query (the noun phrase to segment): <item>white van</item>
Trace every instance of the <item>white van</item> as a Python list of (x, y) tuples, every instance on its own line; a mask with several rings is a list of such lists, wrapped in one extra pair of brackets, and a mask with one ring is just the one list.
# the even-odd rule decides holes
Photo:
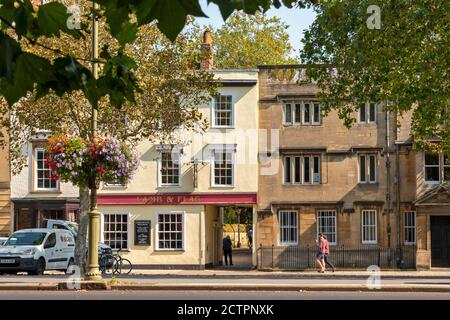
[(0, 248), (0, 274), (9, 273), (16, 273), (20, 271), (26, 271), (31, 275), (42, 275), (45, 270), (57, 270), (66, 271), (74, 262), (74, 255), (75, 241), (71, 231), (60, 229), (26, 229), (14, 232)]

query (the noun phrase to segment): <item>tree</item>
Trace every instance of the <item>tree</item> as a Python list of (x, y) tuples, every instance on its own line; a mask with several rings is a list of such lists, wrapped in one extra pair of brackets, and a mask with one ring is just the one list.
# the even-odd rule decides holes
[[(212, 81), (213, 75), (209, 72), (196, 69), (198, 62), (205, 57), (198, 40), (198, 27), (189, 22), (187, 28), (173, 43), (163, 36), (154, 23), (140, 28), (134, 44), (125, 48), (126, 54), (137, 62), (136, 74), (137, 82), (142, 91), (136, 94), (136, 103), (126, 102), (118, 109), (112, 105), (107, 97), (102, 98), (98, 104), (99, 117), (98, 121), (99, 131), (102, 136), (111, 136), (134, 144), (145, 139), (149, 140), (176, 143), (171, 134), (181, 124), (183, 128), (202, 131), (206, 129), (208, 125), (196, 107), (209, 101), (210, 97), (216, 93), (217, 83)], [(9, 109), (11, 117), (3, 122), (3, 126), (9, 129), (12, 170), (14, 174), (20, 172), (26, 159), (21, 152), (23, 145), (39, 131), (44, 130), (51, 132), (73, 132), (89, 140), (91, 108), (81, 90), (65, 93), (62, 97), (52, 94), (39, 98), (34, 94), (29, 94), (27, 98), (23, 98)], [(81, 39), (75, 41), (69, 36), (63, 35), (58, 39), (48, 39), (44, 43), (66, 54), (70, 53), (82, 58), (83, 63), (88, 67), (90, 52), (90, 45)], [(89, 209), (89, 188), (80, 188), (81, 219), (80, 230), (76, 248), (76, 261), (84, 274), (85, 267), (85, 251), (87, 227), (87, 213)], [(113, 55), (119, 48), (105, 30), (101, 21), (100, 34), (103, 56)], [(51, 58), (55, 53), (42, 47), (26, 46), (28, 51)], [(0, 106), (6, 111), (8, 106), (4, 100)], [(89, 7), (82, 7), (87, 13)]]
[(260, 12), (256, 12), (255, 15), (248, 15), (242, 12), (234, 12), (222, 27), (213, 32), (214, 38), (213, 45), (215, 53), (215, 66), (220, 69), (256, 68), (258, 65), (267, 64), (292, 64), (297, 62), (292, 56), (293, 52), (293, 48), (289, 42), (289, 36), (287, 32), (288, 25), (284, 23), (277, 17), (270, 18)]
[[(116, 50), (104, 49), (99, 58), (83, 58), (70, 52), (65, 52), (45, 43), (67, 34), (73, 40), (80, 39), (85, 40), (85, 34), (89, 34), (87, 24), (81, 23), (80, 8), (75, 6), (69, 10), (60, 2), (54, 1), (36, 6), (29, 0), (0, 0), (0, 20), (1, 24), (0, 41), (0, 95), (5, 98), (7, 105), (2, 111), (2, 115), (12, 113), (13, 122), (21, 118), (9, 109), (21, 99), (32, 94), (36, 98), (55, 95), (59, 97), (72, 94), (85, 97), (93, 108), (92, 114), (96, 115), (103, 98), (113, 107), (121, 108), (128, 103), (136, 106), (139, 93), (143, 98), (148, 93), (139, 86), (140, 81), (136, 75), (137, 63), (129, 54), (129, 45), (139, 52), (139, 48), (135, 43), (139, 31), (152, 22), (156, 22), (157, 28), (173, 42), (185, 26), (188, 16), (204, 16), (198, 1), (170, 0), (93, 0), (94, 6), (89, 8), (89, 14), (83, 17), (92, 16), (93, 25), (97, 25), (98, 20), (106, 21), (106, 31), (115, 41)], [(207, 0), (218, 5), (225, 20), (234, 10), (242, 10), (253, 15), (258, 10), (267, 11), (273, 3), (276, 8), (281, 6), (280, 0), (245, 0), (241, 1)], [(282, 0), (283, 4), (289, 7), (296, 5), (302, 6), (311, 0)], [(84, 65), (82, 61), (92, 63), (96, 71), (98, 64), (102, 64), (102, 71), (99, 76)], [(183, 99), (180, 94), (164, 102), (166, 106)], [(49, 56), (40, 52), (34, 52), (28, 48), (41, 49), (54, 54)], [(92, 125), (90, 139), (95, 142), (96, 125)], [(92, 186), (92, 200), (96, 199), (96, 188)], [(153, 124), (161, 131), (161, 121)], [(112, 117), (116, 119), (119, 112), (113, 112)], [(97, 278), (95, 267), (91, 277)], [(92, 124), (96, 123), (96, 117), (92, 115)], [(99, 214), (94, 206), (92, 213)], [(191, 76), (187, 82), (196, 80)], [(81, 117), (75, 110), (74, 116)], [(174, 83), (183, 82), (175, 79)], [(155, 99), (166, 98), (156, 96)], [(79, 103), (84, 99), (76, 99)]]
[[(301, 56), (307, 67), (307, 76), (316, 80), (320, 88), (319, 98), (322, 100), (325, 111), (336, 109), (346, 125), (350, 126), (354, 121), (352, 114), (361, 104), (369, 101), (383, 103), (388, 111), (396, 113), (400, 116), (406, 112), (412, 112), (412, 129), (415, 140), (419, 146), (426, 147), (428, 137), (438, 137), (441, 141), (440, 147), (450, 150), (449, 70), (448, 48), (450, 34), (448, 30), (450, 5), (448, 1), (418, 0), (379, 1), (365, 0), (353, 0), (337, 1), (322, 1), (314, 7), (318, 16), (303, 38), (304, 48)], [(378, 17), (380, 22), (379, 30), (377, 24)]]
[[(78, 22), (77, 6), (71, 12), (59, 1), (53, 1), (37, 6), (29, 0), (0, 0), (0, 19), (1, 23), (0, 42), (0, 95), (4, 96), (9, 107), (30, 92), (36, 90), (38, 96), (47, 95), (50, 91), (60, 96), (80, 89), (94, 108), (102, 97), (109, 96), (112, 104), (118, 107), (126, 101), (135, 102), (135, 94), (139, 88), (134, 73), (136, 67), (132, 59), (119, 50), (112, 56), (104, 56), (98, 62), (104, 65), (103, 72), (97, 80), (90, 70), (83, 65), (78, 57), (71, 54), (63, 55), (54, 48), (43, 45), (42, 39), (59, 37), (63, 33), (75, 39), (83, 38), (83, 31), (88, 29), (87, 25)], [(96, 19), (105, 19), (108, 33), (115, 39), (121, 49), (135, 41), (139, 29), (152, 22), (156, 22), (158, 29), (173, 42), (184, 27), (188, 16), (205, 17), (198, 0), (93, 0), (100, 8), (90, 10)], [(208, 0), (208, 3), (217, 3), (225, 20), (237, 9), (253, 15), (257, 11), (266, 12), (271, 6), (280, 7), (282, 2), (285, 6), (291, 7), (295, 5), (302, 6), (316, 0), (252, 0), (234, 1), (222, 0)], [(25, 51), (23, 42), (19, 43), (20, 39), (24, 39), (26, 43), (53, 51), (58, 55), (54, 58), (47, 58)], [(111, 72), (117, 69), (121, 72)]]

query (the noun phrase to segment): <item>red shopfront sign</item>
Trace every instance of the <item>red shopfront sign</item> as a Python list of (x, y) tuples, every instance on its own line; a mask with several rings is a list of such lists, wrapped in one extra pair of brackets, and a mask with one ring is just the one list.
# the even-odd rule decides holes
[(240, 193), (238, 194), (151, 194), (129, 195), (118, 194), (98, 195), (98, 204), (101, 205), (196, 205), (213, 204), (228, 205), (235, 204), (233, 205), (253, 204), (257, 203), (257, 193)]

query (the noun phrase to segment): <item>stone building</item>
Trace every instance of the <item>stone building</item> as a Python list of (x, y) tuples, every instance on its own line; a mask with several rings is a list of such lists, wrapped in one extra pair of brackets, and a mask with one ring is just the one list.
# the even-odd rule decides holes
[(256, 244), (283, 248), (307, 246), (314, 247), (319, 232), (323, 232), (334, 247), (392, 248), (388, 258), (399, 266), (404, 262), (395, 249), (409, 250), (414, 255), (413, 263), (419, 268), (444, 265), (450, 261), (450, 250), (448, 246), (450, 209), (448, 185), (443, 182), (449, 179), (450, 170), (448, 157), (443, 155), (431, 155), (415, 150), (410, 132), (411, 119), (408, 114), (397, 120), (402, 124), (397, 128), (395, 115), (384, 111), (382, 105), (368, 102), (355, 113), (356, 123), (349, 129), (345, 127), (334, 110), (324, 117), (316, 96), (318, 88), (314, 84), (298, 85), (303, 73), (301, 66), (261, 66), (259, 74), (259, 127), (267, 132), (267, 146), (259, 151), (260, 160)]

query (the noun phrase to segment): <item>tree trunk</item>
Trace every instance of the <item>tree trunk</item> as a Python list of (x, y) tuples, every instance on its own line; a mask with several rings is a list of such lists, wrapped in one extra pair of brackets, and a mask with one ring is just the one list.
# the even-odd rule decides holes
[(85, 274), (86, 270), (87, 262), (87, 234), (89, 219), (88, 215), (90, 208), (89, 189), (86, 187), (79, 187), (80, 209), (80, 221), (78, 234), (76, 242), (75, 253), (75, 264), (79, 266), (81, 276)]

